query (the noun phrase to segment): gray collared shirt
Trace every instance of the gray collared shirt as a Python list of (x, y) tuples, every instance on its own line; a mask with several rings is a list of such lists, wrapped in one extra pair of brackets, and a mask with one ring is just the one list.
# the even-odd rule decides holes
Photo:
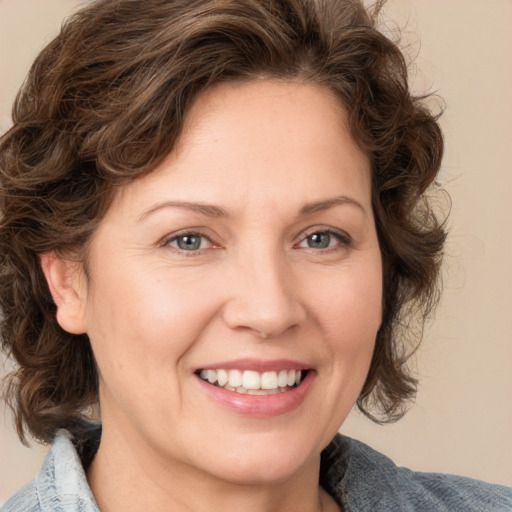
[[(322, 453), (320, 483), (338, 503), (344, 512), (512, 512), (512, 488), (483, 482), (464, 477), (433, 473), (421, 473), (397, 467), (390, 459), (358, 441), (338, 435)], [(99, 427), (89, 431), (90, 440), (77, 441), (65, 430), (59, 431), (34, 481), (28, 484), (10, 498), (1, 512), (99, 512), (99, 508), (89, 487), (83, 465), (84, 459), (88, 459), (95, 453), (84, 455), (88, 444), (97, 447), (101, 431)]]

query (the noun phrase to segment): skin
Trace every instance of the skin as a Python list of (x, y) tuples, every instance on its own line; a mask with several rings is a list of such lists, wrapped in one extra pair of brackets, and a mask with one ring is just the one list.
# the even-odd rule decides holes
[[(103, 437), (88, 478), (102, 511), (162, 510), (189, 511), (245, 510), (250, 512), (338, 510), (333, 500), (318, 488), (320, 451), (329, 443), (355, 403), (367, 375), (376, 335), (381, 322), (382, 284), (381, 258), (371, 205), (370, 165), (367, 158), (348, 134), (345, 110), (327, 90), (317, 85), (264, 80), (215, 87), (200, 95), (189, 113), (178, 146), (154, 172), (119, 189), (110, 208), (93, 237), (89, 257), (89, 280), (71, 263), (47, 254), (41, 260), (58, 308), (59, 323), (70, 332), (88, 332), (98, 366)], [(228, 409), (205, 393), (195, 372), (205, 366), (241, 358), (262, 361), (297, 360), (311, 369), (311, 382), (300, 404), (287, 413), (258, 418)], [(180, 250), (181, 234), (201, 234), (199, 250)], [(324, 249), (313, 244), (315, 232), (328, 242)], [(207, 209), (175, 202), (210, 205)]]

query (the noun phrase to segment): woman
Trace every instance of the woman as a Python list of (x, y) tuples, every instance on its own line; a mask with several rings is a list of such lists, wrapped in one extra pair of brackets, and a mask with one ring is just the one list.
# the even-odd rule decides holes
[(374, 18), (356, 1), (331, 2), (231, 0), (221, 1), (95, 1), (71, 19), (35, 62), (14, 110), (14, 127), (1, 139), (0, 156), (2, 182), (1, 265), (2, 343), (19, 365), (7, 392), (22, 440), (28, 434), (53, 446), (35, 481), (11, 498), (4, 510), (24, 510), (216, 510), (228, 506), (253, 510), (508, 510), (512, 504), (511, 490), (458, 477), (413, 474), (359, 443), (335, 434), (355, 402), (367, 415), (381, 421), (398, 419), (415, 391), (415, 381), (407, 372), (400, 327), (414, 310), (424, 319), (437, 301), (436, 283), (445, 232), (423, 196), (438, 174), (442, 152), (442, 137), (434, 116), (408, 91), (404, 61), (397, 47), (376, 30)]

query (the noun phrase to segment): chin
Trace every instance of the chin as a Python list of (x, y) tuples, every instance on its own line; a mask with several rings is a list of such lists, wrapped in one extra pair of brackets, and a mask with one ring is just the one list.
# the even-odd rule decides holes
[(203, 458), (203, 466), (206, 461), (205, 470), (217, 478), (241, 485), (265, 485), (285, 482), (307, 468), (318, 471), (320, 454), (321, 450), (312, 446), (311, 440), (293, 441), (293, 436), (287, 434), (288, 439), (282, 439), (282, 436), (277, 436), (271, 441), (268, 435), (262, 437), (257, 435), (249, 436), (241, 442), (237, 443), (232, 442), (226, 450), (211, 452)]
[(218, 466), (215, 476), (225, 481), (239, 485), (252, 485), (250, 486), (279, 484), (288, 481), (298, 473), (304, 465), (304, 460), (302, 463), (282, 457), (279, 452), (271, 457), (241, 461), (235, 465)]

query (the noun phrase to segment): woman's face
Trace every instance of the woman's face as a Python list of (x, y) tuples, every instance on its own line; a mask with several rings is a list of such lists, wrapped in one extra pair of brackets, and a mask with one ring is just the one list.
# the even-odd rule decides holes
[(332, 438), (354, 404), (365, 381), (381, 319), (382, 279), (381, 258), (372, 212), (369, 162), (348, 134), (344, 111), (329, 92), (319, 86), (271, 81), (219, 86), (201, 95), (192, 107), (178, 146), (153, 173), (120, 189), (92, 240), (89, 263), (90, 281), (79, 292), (84, 305), (84, 320), (100, 372), (100, 399), (105, 440), (109, 431), (151, 460), (239, 482), (280, 481), (318, 462), (319, 453)]

